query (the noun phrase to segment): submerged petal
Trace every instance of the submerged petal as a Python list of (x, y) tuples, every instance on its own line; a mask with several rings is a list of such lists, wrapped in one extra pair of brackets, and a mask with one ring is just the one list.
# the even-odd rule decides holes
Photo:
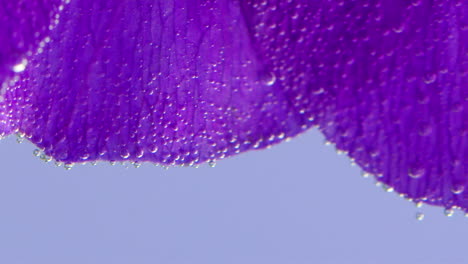
[(271, 65), (281, 84), (289, 94), (288, 98), (297, 100), (294, 105), (304, 105), (306, 115), (313, 116), (328, 140), (336, 144), (337, 149), (346, 152), (367, 172), (376, 175), (380, 181), (390, 186), (408, 198), (449, 207), (456, 206), (468, 209), (468, 11), (467, 1), (438, 0), (434, 1), (424, 0), (411, 1), (403, 0), (365, 1), (280, 1), (276, 4), (256, 5), (249, 0), (245, 6), (257, 53), (267, 65)]
[(67, 2), (63, 0), (0, 0), (0, 100), (0, 138), (11, 130), (8, 123), (7, 112), (4, 101), (4, 97), (6, 93), (8, 79), (12, 78), (15, 73), (24, 71), (27, 63), (27, 55), (37, 49), (41, 44), (45, 44), (44, 38), (57, 22), (59, 17), (59, 11)]
[(446, 206), (468, 208), (467, 142), (468, 128), (467, 112), (468, 6), (465, 1), (435, 0), (285, 1), (183, 0), (161, 1), (153, 0), (129, 1), (100, 0), (75, 0), (63, 11), (61, 23), (53, 31), (43, 53), (35, 55), (13, 90), (9, 90), (13, 125), (49, 154), (60, 161), (71, 162), (100, 159), (113, 160), (146, 160), (168, 164), (198, 163), (273, 144), (315, 125), (341, 150), (346, 152), (364, 169), (409, 198)]
[(110, 160), (146, 160), (168, 164), (185, 164), (217, 159), (250, 149), (264, 147), (299, 132), (306, 119), (291, 106), (282, 86), (275, 82), (275, 77), (252, 48), (249, 32), (240, 5), (234, 1), (157, 1), (153, 0), (133, 1), (113, 1), (77, 0), (71, 2), (61, 15), (61, 22), (52, 33), (49, 43), (41, 54), (35, 56), (12, 92), (17, 115), (12, 119), (18, 122), (15, 126), (48, 154), (61, 161), (70, 162), (101, 159)]

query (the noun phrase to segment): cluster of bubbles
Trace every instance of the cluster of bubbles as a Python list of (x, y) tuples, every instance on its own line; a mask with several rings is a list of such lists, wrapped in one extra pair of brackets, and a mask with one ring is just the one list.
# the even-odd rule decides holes
[[(71, 163), (61, 162), (56, 160), (52, 157), (46, 154), (43, 150), (37, 148), (33, 150), (33, 156), (37, 157), (41, 160), (47, 163), (53, 162), (57, 167), (62, 167), (66, 170), (71, 170), (77, 163)], [(129, 167), (140, 168), (144, 163), (137, 161), (120, 161), (118, 162), (114, 161), (104, 162), (101, 163), (107, 163), (112, 166), (118, 165), (118, 164), (123, 166), (128, 169)], [(23, 143), (26, 137), (22, 134), (18, 133), (16, 139), (17, 143)], [(99, 161), (90, 161), (86, 162), (81, 162), (78, 164), (86, 165), (90, 165), (94, 166), (98, 165)], [(216, 165), (216, 160), (211, 160), (207, 162), (208, 167), (214, 168)], [(163, 169), (167, 170), (171, 167), (167, 165), (162, 165), (154, 163), (151, 163), (155, 166), (160, 167)], [(199, 168), (200, 164), (196, 164), (192, 165), (180, 165), (180, 167), (188, 167)]]
[[(395, 191), (394, 188), (380, 181), (383, 176), (382, 174), (371, 173), (365, 170), (361, 170), (361, 176), (366, 179), (371, 178), (375, 179), (375, 185), (380, 188), (386, 192), (392, 193)], [(425, 215), (421, 209), (423, 205), (423, 201), (416, 201), (412, 198), (408, 198), (406, 194), (398, 194), (399, 196), (412, 203), (416, 206), (417, 210), (414, 217), (418, 221), (422, 221), (425, 219)], [(457, 211), (462, 212), (465, 217), (468, 218), (468, 211), (465, 210), (457, 206), (451, 206), (443, 209), (443, 214), (447, 217), (453, 217)], [(417, 169), (411, 168), (408, 173), (408, 177), (415, 179), (420, 179), (426, 173), (422, 168)], [(457, 195), (463, 193), (465, 189), (463, 184), (453, 184), (451, 190), (453, 194)], [(342, 155), (348, 154), (347, 151), (336, 149), (337, 154)], [(333, 143), (325, 139), (324, 145), (329, 146), (333, 146)], [(356, 166), (355, 160), (350, 157), (350, 163), (352, 166)]]

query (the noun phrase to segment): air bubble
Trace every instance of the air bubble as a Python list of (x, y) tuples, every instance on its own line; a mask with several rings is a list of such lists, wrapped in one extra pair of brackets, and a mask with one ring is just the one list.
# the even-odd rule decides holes
[(17, 73), (23, 72), (26, 68), (27, 64), (27, 60), (25, 59), (24, 58), (21, 62), (13, 66), (12, 70)]
[(262, 81), (265, 85), (270, 86), (274, 85), (275, 84), (277, 79), (275, 74), (273, 72), (269, 72), (271, 73), (268, 73), (263, 76), (262, 77)]
[(71, 170), (73, 168), (74, 164), (72, 163), (65, 163), (64, 166), (65, 170)]
[(414, 178), (412, 179), (417, 179), (421, 178), (424, 174), (425, 173), (425, 169), (424, 167), (416, 166), (415, 167), (411, 167), (408, 172), (409, 177)]
[(451, 208), (446, 208), (444, 211), (445, 216), (450, 217), (452, 217), (454, 213), (454, 210)]
[(128, 151), (124, 150), (123, 150), (120, 155), (122, 157), (120, 158), (127, 159), (130, 157), (130, 153)]
[(386, 184), (383, 184), (381, 185), (383, 190), (387, 192), (393, 192), (394, 190), (394, 188)]
[(372, 174), (364, 171), (362, 171), (361, 174), (362, 177), (365, 178), (370, 178), (368, 177), (372, 176)]
[(41, 151), (39, 149), (35, 149), (33, 152), (33, 155), (37, 157), (39, 157), (41, 155)]
[(44, 161), (44, 162), (48, 162), (52, 161), (52, 157), (49, 156), (43, 153), (40, 155), (40, 159)]
[(424, 82), (427, 84), (431, 84), (435, 82), (437, 78), (437, 75), (433, 73), (428, 73), (430, 74), (426, 74), (426, 76), (424, 78)]
[(425, 216), (424, 213), (420, 212), (417, 212), (415, 216), (416, 220), (421, 221), (423, 220)]
[(457, 183), (453, 184), (451, 189), (452, 193), (457, 194), (457, 195), (463, 193), (465, 188), (464, 184), (460, 183)]
[(212, 160), (208, 162), (208, 165), (213, 168), (216, 166), (216, 161)]
[(402, 33), (405, 29), (405, 23), (402, 22), (402, 23), (394, 27), (393, 26), (393, 31), (396, 33)]

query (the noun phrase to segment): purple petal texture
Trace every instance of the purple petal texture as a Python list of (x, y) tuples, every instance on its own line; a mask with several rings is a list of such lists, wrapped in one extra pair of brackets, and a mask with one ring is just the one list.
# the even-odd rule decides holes
[(71, 2), (61, 15), (61, 21), (50, 37), (50, 41), (41, 54), (34, 56), (11, 95), (16, 116), (11, 119), (19, 122), (15, 126), (49, 155), (60, 161), (69, 162), (97, 160), (147, 160), (167, 164), (188, 164), (217, 159), (253, 148), (264, 147), (299, 132), (305, 119), (290, 105), (281, 85), (274, 85), (274, 76), (252, 48), (249, 32), (239, 3), (231, 1), (104, 1), (78, 0)]
[(8, 125), (8, 119), (5, 113), (7, 112), (3, 98), (6, 92), (6, 82), (13, 77), (15, 73), (24, 70), (27, 55), (45, 44), (44, 39), (47, 33), (55, 26), (58, 21), (59, 15), (59, 10), (63, 8), (67, 1), (61, 0), (0, 0), (0, 84), (0, 137), (4, 136), (10, 129)]
[(42, 52), (32, 56), (26, 69), (5, 95), (12, 129), (22, 132), (49, 155), (62, 162), (77, 162), (95, 160), (112, 160), (150, 161), (166, 164), (192, 164), (218, 159), (252, 149), (262, 148), (281, 141), (316, 125), (339, 150), (345, 152), (363, 169), (408, 198), (442, 206), (468, 209), (468, 119), (468, 2), (460, 0), (371, 0), (330, 1), (286, 0), (268, 1), (246, 0), (171, 0), (73, 0), (66, 7)]

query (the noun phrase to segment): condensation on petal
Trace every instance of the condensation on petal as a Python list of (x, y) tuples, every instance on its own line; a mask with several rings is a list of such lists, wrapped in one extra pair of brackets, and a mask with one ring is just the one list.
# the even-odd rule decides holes
[(243, 7), (249, 18), (252, 40), (260, 57), (272, 68), (291, 99), (298, 99), (293, 105), (304, 105), (306, 114), (314, 116), (327, 139), (335, 144), (338, 150), (347, 152), (365, 171), (376, 175), (380, 181), (390, 186), (408, 198), (448, 207), (457, 206), (468, 209), (468, 138), (468, 2), (447, 0), (398, 0), (358, 1), (245, 1)]
[(316, 123), (338, 149), (346, 152), (367, 172), (378, 175), (379, 180), (411, 199), (450, 207), (457, 206), (468, 208), (466, 187), (468, 178), (467, 63), (467, 2), (459, 0), (370, 0), (330, 1), (289, 0), (201, 1), (173, 0), (111, 1), (75, 0), (68, 6), (43, 53), (31, 60), (12, 94), (16, 126), (49, 155), (66, 162), (102, 159), (111, 160), (147, 160), (168, 164), (196, 163), (224, 157), (255, 148), (264, 147), (295, 135)]
[(49, 155), (60, 161), (73, 162), (97, 160), (129, 160), (150, 161), (167, 164), (189, 164), (218, 159), (244, 151), (270, 145), (303, 130), (300, 126), (307, 120), (295, 109), (291, 109), (289, 100), (269, 68), (257, 56), (251, 45), (249, 34), (240, 5), (235, 1), (165, 1), (148, 0), (136, 1), (88, 0), (71, 1), (61, 15), (61, 22), (53, 32), (43, 52), (32, 59), (17, 84), (13, 101), (16, 107), (15, 126)]
[(14, 75), (24, 71), (27, 65), (28, 58), (45, 44), (45, 38), (48, 32), (58, 23), (59, 17), (59, 11), (63, 8), (67, 1), (63, 0), (0, 0), (0, 101), (0, 138), (10, 131), (8, 112), (5, 98), (8, 87), (8, 82), (11, 81)]

